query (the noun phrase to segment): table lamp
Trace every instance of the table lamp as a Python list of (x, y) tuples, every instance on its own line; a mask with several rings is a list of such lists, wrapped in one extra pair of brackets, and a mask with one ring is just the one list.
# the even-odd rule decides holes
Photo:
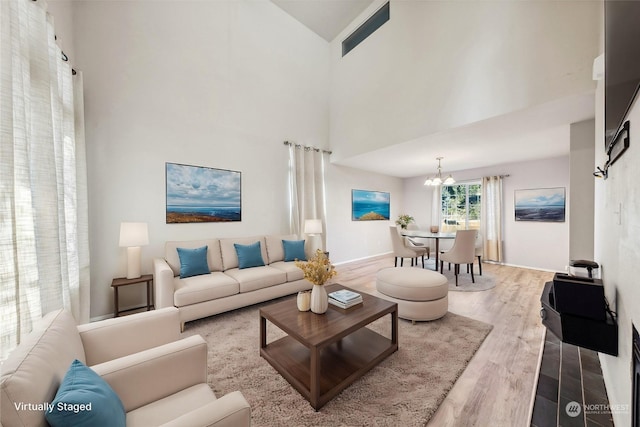
[[(322, 228), (322, 221), (319, 219), (306, 219), (304, 227), (304, 233), (310, 236), (315, 236), (322, 233), (323, 229)], [(315, 252), (315, 247), (316, 246), (312, 245), (314, 254)]]
[(133, 222), (121, 222), (120, 235), (119, 247), (127, 247), (127, 279), (132, 279), (141, 277), (141, 246), (148, 245), (148, 230), (147, 223)]

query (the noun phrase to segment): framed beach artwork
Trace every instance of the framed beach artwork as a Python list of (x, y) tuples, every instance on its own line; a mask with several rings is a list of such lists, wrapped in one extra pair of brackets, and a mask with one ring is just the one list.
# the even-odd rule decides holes
[(521, 221), (552, 222), (565, 222), (565, 206), (566, 204), (564, 187), (556, 188), (529, 189), (521, 190), (515, 190), (514, 204), (515, 208), (515, 221)]
[(352, 221), (389, 220), (390, 216), (390, 193), (384, 192), (352, 189)]
[(171, 163), (166, 163), (166, 223), (192, 223), (241, 221), (241, 172), (235, 171)]

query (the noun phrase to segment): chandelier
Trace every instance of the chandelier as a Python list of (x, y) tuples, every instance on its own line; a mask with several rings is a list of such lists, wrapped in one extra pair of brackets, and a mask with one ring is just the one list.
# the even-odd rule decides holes
[(442, 178), (441, 165), (441, 161), (444, 157), (437, 157), (436, 160), (438, 161), (437, 174), (433, 178), (429, 177), (424, 183), (424, 185), (436, 186), (443, 185), (450, 185), (455, 183), (455, 181), (451, 175), (451, 173), (444, 181)]

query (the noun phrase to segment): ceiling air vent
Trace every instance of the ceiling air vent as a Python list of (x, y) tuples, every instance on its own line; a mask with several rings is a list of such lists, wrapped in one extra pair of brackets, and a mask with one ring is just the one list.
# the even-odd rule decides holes
[(342, 42), (342, 56), (344, 56), (358, 45), (390, 19), (390, 7), (388, 2), (377, 11)]

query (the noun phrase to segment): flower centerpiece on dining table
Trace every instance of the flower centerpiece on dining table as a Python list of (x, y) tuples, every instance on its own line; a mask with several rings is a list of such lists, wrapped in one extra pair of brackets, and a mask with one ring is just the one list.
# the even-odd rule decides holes
[(400, 214), (397, 220), (396, 219), (396, 224), (400, 226), (402, 229), (406, 229), (409, 224), (415, 221), (413, 217), (409, 215), (405, 214), (401, 215)]
[(311, 295), (310, 307), (311, 311), (317, 314), (325, 313), (328, 307), (328, 297), (323, 285), (331, 278), (337, 274), (337, 272), (331, 262), (322, 250), (317, 249), (313, 257), (306, 261), (295, 260), (295, 264), (303, 271), (304, 278), (313, 284)]

